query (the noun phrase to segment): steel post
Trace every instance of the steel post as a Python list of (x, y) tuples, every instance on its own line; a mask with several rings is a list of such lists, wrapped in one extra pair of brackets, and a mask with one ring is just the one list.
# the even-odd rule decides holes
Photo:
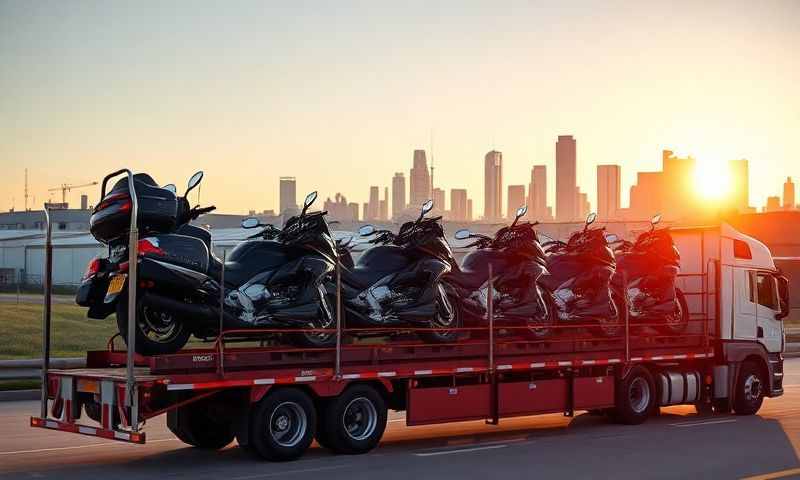
[(50, 360), (51, 326), (52, 284), (52, 255), (53, 251), (52, 240), (52, 226), (49, 208), (45, 208), (46, 226), (45, 257), (44, 300), (43, 316), (42, 349), (41, 386), (41, 418), (46, 420), (47, 416), (48, 388), (48, 373)]
[(224, 340), (223, 336), (224, 326), (224, 308), (225, 286), (225, 267), (227, 255), (227, 251), (223, 250), (222, 266), (220, 280), (220, 309), (219, 322), (218, 341), (217, 341), (219, 349), (219, 373), (221, 377), (224, 373)]
[[(336, 282), (336, 341), (335, 364), (335, 370), (334, 374), (337, 379), (341, 379), (341, 361), (342, 329), (342, 315), (341, 292), (341, 268), (339, 259), (338, 258), (335, 266)], [(324, 298), (323, 301), (327, 301)]]

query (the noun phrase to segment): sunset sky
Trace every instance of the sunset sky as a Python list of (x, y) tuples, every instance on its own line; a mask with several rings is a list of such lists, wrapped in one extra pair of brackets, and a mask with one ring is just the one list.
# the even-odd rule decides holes
[[(95, 180), (122, 166), (151, 173), (159, 182), (183, 184), (195, 170), (204, 169), (203, 201), (231, 213), (278, 207), (278, 176), (298, 176), (298, 199), (315, 188), (323, 198), (341, 191), (352, 201), (365, 202), (369, 185), (388, 186), (395, 171), (409, 172), (414, 148), (429, 148), (433, 131), (437, 187), (466, 187), (478, 213), (483, 205), (483, 155), (492, 147), (504, 153), (504, 184), (529, 183), (532, 164), (548, 164), (550, 186), (554, 186), (554, 144), (558, 134), (573, 134), (578, 142), (578, 183), (595, 205), (595, 167), (599, 162), (623, 165), (623, 206), (637, 171), (658, 170), (663, 147), (708, 163), (743, 157), (750, 160), (751, 205), (761, 207), (767, 195), (779, 195), (786, 176), (800, 177), (800, 2), (576, 2), (381, 2), (57, 1), (0, 1), (0, 209), (23, 208), (23, 168), (29, 168), (31, 195), (39, 206), (48, 196), (47, 188)], [(100, 189), (89, 189), (90, 201), (95, 203)], [(77, 203), (80, 192), (73, 192), (68, 200)]]

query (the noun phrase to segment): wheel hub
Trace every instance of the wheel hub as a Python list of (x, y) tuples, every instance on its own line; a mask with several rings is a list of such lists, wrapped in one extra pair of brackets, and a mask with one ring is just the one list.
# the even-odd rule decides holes
[(758, 400), (761, 396), (762, 392), (761, 383), (760, 379), (755, 375), (749, 375), (746, 380), (744, 386), (745, 390), (744, 394), (747, 401), (754, 401)]
[(360, 397), (351, 401), (345, 409), (342, 421), (344, 429), (348, 436), (355, 440), (363, 440), (371, 436), (374, 432), (377, 426), (378, 417), (376, 408), (371, 401), (364, 397)]

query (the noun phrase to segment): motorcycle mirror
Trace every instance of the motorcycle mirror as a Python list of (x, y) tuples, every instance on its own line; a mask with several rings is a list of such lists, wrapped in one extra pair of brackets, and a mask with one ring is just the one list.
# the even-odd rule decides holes
[(615, 234), (608, 234), (607, 233), (606, 238), (607, 243), (614, 243), (618, 241), (619, 239), (617, 235)]
[(375, 233), (376, 231), (375, 227), (372, 225), (363, 225), (359, 230), (359, 235), (363, 237), (368, 236), (369, 236)]
[(454, 237), (455, 239), (460, 240), (465, 240), (470, 238), (472, 234), (469, 229), (464, 228), (466, 229), (461, 229), (455, 232)]
[(527, 213), (527, 206), (523, 205), (516, 210), (516, 216), (511, 226), (515, 226), (519, 219)]
[(178, 193), (177, 192), (177, 189), (175, 185), (173, 184), (166, 184), (168, 185), (164, 185), (162, 188), (170, 191), (174, 194)]
[(188, 193), (199, 185), (202, 180), (204, 175), (203, 171), (198, 171), (189, 179), (187, 189), (184, 195), (184, 197), (188, 195)]
[(302, 214), (305, 214), (308, 209), (313, 203), (317, 197), (317, 191), (313, 191), (306, 196), (304, 202), (303, 211), (302, 209)]
[(653, 225), (653, 226), (661, 222), (662, 216), (661, 214), (657, 214), (651, 218), (651, 225)]
[(424, 203), (423, 204), (421, 208), (421, 212), (423, 216), (429, 212), (433, 209), (434, 204), (433, 200), (429, 200)]
[(250, 217), (242, 220), (241, 225), (242, 228), (246, 229), (250, 229), (258, 227), (260, 225), (260, 221), (256, 218), (254, 217)]
[(597, 215), (594, 211), (587, 216), (586, 223), (587, 226), (592, 224), (596, 221), (597, 217)]

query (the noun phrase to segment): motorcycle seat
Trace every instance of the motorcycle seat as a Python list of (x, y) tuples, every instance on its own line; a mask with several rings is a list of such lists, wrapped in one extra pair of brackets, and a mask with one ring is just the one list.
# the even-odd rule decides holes
[(469, 269), (459, 268), (458, 270), (454, 269), (445, 276), (446, 280), (451, 282), (456, 285), (471, 290), (475, 290), (481, 287), (487, 280), (487, 272), (481, 272)]
[(341, 276), (342, 282), (357, 287), (361, 289), (365, 289), (374, 284), (390, 272), (371, 268), (367, 268), (356, 265), (355, 267), (349, 269), (343, 266), (341, 269)]
[[(227, 261), (224, 265), (224, 281), (226, 285), (235, 288), (244, 284), (258, 273), (258, 269), (236, 261)], [(209, 276), (218, 281), (222, 273), (222, 263), (219, 259), (212, 255), (209, 265)]]

